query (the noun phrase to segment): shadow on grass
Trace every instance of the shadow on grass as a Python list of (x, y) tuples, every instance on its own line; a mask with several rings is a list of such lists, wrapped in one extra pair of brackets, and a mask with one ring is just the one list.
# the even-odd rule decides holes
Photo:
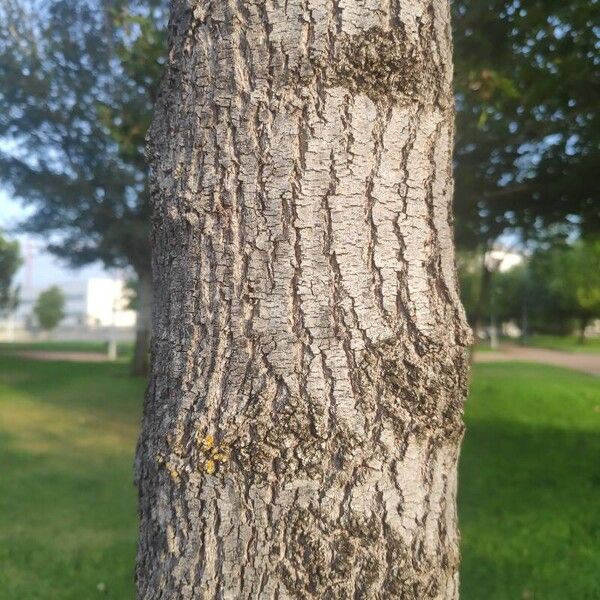
[(15, 356), (0, 356), (0, 386), (10, 390), (14, 397), (21, 395), (40, 400), (45, 404), (70, 409), (82, 408), (106, 416), (111, 415), (121, 420), (128, 417), (138, 417), (146, 381), (142, 378), (130, 377), (127, 363), (97, 363), (54, 361), (40, 361), (25, 359)]
[(547, 600), (590, 600), (600, 598), (600, 504), (600, 433), (480, 419), (469, 424), (461, 458), (459, 510), (462, 534), (462, 600), (505, 600), (533, 598)]

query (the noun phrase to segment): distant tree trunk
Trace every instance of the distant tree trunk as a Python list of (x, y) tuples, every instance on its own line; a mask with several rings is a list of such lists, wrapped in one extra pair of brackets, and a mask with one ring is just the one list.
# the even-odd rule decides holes
[(585, 333), (589, 322), (589, 318), (587, 317), (580, 317), (579, 322), (579, 330), (578, 343), (582, 345), (585, 344), (586, 338), (586, 337)]
[(132, 375), (137, 376), (147, 376), (149, 368), (149, 353), (152, 328), (152, 278), (150, 273), (140, 270), (137, 274), (138, 281), (137, 294), (137, 306), (136, 333), (133, 357), (130, 370)]
[(529, 312), (528, 299), (525, 294), (522, 301), (521, 316), (521, 330), (520, 341), (521, 345), (526, 345), (528, 341), (529, 337)]
[(492, 282), (493, 272), (486, 263), (486, 259), (487, 249), (482, 256), (481, 277), (479, 291), (472, 322), (473, 331), (477, 340), (477, 337), (482, 328), (485, 314), (489, 301)]
[(153, 364), (137, 458), (141, 521), (136, 573), (139, 600), (274, 599), (458, 599), (458, 540), (456, 516), (456, 466), (463, 429), (462, 408), (466, 389), (469, 335), (457, 293), (451, 227), (453, 98), (449, 9), (447, 1), (244, 0), (215, 2), (176, 0), (172, 5), (169, 61), (151, 133), (155, 300)]

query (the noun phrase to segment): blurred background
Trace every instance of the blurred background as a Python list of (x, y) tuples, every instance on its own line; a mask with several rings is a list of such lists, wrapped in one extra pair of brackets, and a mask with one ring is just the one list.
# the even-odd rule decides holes
[[(132, 598), (136, 527), (135, 491), (132, 485), (132, 461), (148, 363), (152, 285), (149, 261), (149, 208), (143, 145), (164, 60), (167, 1), (163, 0), (0, 0), (0, 499), (0, 600)], [(598, 200), (600, 163), (600, 3), (596, 0), (473, 0), (453, 2), (456, 94), (455, 213), (457, 256), (463, 302), (475, 336), (472, 388), (466, 407), (467, 430), (460, 469), (460, 514), (462, 534), (462, 597), (467, 600), (580, 600), (600, 598), (600, 215)]]

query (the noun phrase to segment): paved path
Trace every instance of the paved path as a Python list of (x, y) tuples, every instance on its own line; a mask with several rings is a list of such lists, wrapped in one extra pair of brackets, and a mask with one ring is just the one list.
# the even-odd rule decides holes
[(17, 353), (20, 357), (34, 360), (55, 361), (88, 362), (106, 362), (110, 360), (106, 353), (71, 352), (47, 351), (39, 351), (24, 351)]
[(596, 376), (600, 376), (600, 353), (575, 353), (537, 348), (532, 348), (517, 346), (503, 346), (497, 351), (493, 351), (475, 352), (474, 356), (475, 362), (479, 363), (505, 361), (520, 361), (540, 363), (573, 369), (587, 373)]
[[(600, 353), (572, 353), (561, 351), (515, 346), (503, 346), (497, 351), (475, 352), (474, 359), (477, 363), (512, 361), (534, 362), (568, 368), (580, 371), (600, 377)], [(69, 352), (33, 351), (19, 352), (19, 356), (29, 359), (51, 361), (96, 362), (105, 362), (110, 361), (106, 353)]]

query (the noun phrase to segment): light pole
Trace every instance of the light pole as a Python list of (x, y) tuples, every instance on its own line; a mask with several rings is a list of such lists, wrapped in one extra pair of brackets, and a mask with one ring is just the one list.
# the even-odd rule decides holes
[(496, 311), (494, 289), (494, 279), (493, 275), (499, 268), (503, 260), (503, 256), (498, 256), (498, 251), (491, 250), (493, 251), (486, 252), (484, 259), (486, 267), (491, 274), (490, 285), (490, 348), (494, 350), (498, 349), (498, 330), (496, 320)]
[(116, 327), (116, 320), (117, 302), (118, 300), (116, 292), (116, 280), (113, 280), (112, 301), (112, 313), (110, 331), (107, 353), (109, 361), (115, 361), (117, 358), (117, 350)]

